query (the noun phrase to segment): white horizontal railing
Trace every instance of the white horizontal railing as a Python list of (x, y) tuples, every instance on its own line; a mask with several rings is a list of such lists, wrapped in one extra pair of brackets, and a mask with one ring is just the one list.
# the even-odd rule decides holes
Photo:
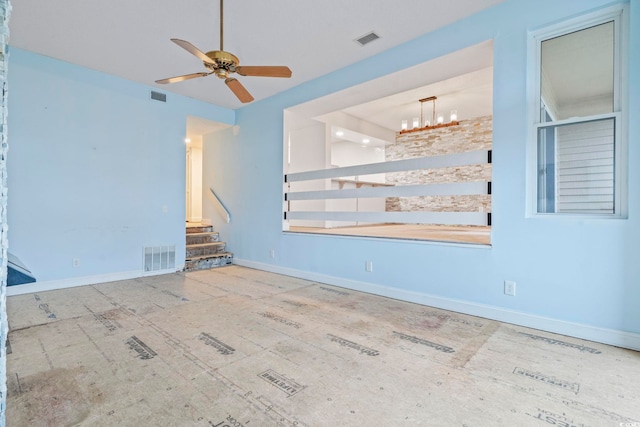
[(213, 189), (210, 188), (210, 191), (213, 197), (214, 203), (214, 205), (216, 209), (222, 218), (228, 223), (230, 223), (231, 218), (229, 212), (216, 194)]
[(360, 176), (379, 173), (401, 172), (405, 171), (425, 169), (434, 169), (448, 167), (463, 166), (487, 163), (488, 161), (489, 152), (485, 150), (481, 150), (447, 155), (425, 157), (368, 164), (295, 173), (285, 175), (285, 182), (306, 181), (319, 179), (343, 177), (348, 176)]
[(488, 183), (483, 181), (476, 182), (468, 182), (437, 184), (427, 184), (395, 186), (366, 187), (347, 189), (333, 190), (289, 192), (285, 194), (285, 200), (306, 200), (329, 199), (362, 198), (389, 197), (441, 196), (446, 195), (472, 195), (487, 194), (488, 188)]
[[(355, 211), (342, 211), (318, 210), (318, 205), (295, 205), (307, 201), (324, 201), (340, 199), (361, 199), (439, 196), (491, 195), (491, 182), (473, 181), (450, 183), (395, 185), (359, 180), (362, 176), (399, 172), (405, 172), (486, 164), (491, 162), (491, 151), (481, 150), (453, 154), (391, 161), (286, 174), (284, 178), (286, 190), (284, 195), (285, 205), (284, 220), (352, 222), (357, 223), (396, 223), (419, 224), (464, 225), (491, 225), (490, 213), (484, 212), (420, 211), (405, 212), (389, 211), (368, 212), (358, 211), (357, 202)], [(331, 189), (296, 191), (290, 191), (297, 183), (332, 179), (340, 184), (340, 189)], [(345, 177), (349, 180), (338, 180)]]

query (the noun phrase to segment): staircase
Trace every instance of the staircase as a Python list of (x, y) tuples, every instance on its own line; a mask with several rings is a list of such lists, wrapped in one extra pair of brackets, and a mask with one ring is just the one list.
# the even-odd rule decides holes
[(185, 271), (203, 270), (232, 264), (233, 260), (233, 254), (226, 251), (226, 243), (219, 241), (219, 233), (213, 231), (212, 225), (200, 224), (189, 225), (189, 223), (186, 228), (186, 248)]

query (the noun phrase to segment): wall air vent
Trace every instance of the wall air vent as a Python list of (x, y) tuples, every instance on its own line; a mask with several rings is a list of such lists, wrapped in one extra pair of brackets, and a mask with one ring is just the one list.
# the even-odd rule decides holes
[(147, 274), (160, 271), (171, 271), (175, 272), (175, 245), (171, 245), (169, 246), (152, 246), (144, 247), (143, 273)]
[(372, 31), (372, 32), (366, 34), (354, 40), (356, 42), (362, 46), (363, 46), (380, 38), (376, 33)]
[(151, 99), (154, 100), (162, 102), (166, 102), (166, 94), (154, 91), (151, 91)]

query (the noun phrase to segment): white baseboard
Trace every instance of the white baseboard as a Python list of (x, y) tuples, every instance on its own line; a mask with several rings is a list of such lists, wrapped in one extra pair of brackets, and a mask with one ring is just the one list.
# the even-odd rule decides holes
[(604, 328), (535, 315), (499, 307), (415, 292), (327, 275), (234, 258), (234, 264), (261, 270), (328, 284), (354, 290), (438, 308), (513, 324), (606, 344), (640, 351), (640, 334), (618, 330)]
[(86, 276), (57, 280), (39, 282), (10, 286), (6, 287), (6, 296), (13, 296), (69, 288), (115, 281), (126, 280), (157, 275), (167, 274), (182, 270), (182, 268), (179, 269), (165, 270), (149, 272), (145, 272), (141, 270), (106, 274), (90, 276)]

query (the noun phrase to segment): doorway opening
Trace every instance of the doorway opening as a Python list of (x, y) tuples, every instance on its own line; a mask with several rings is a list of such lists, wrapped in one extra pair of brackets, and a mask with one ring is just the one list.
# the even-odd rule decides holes
[(206, 189), (203, 188), (203, 137), (208, 134), (216, 132), (228, 127), (229, 125), (193, 116), (187, 116), (187, 130), (185, 138), (186, 181), (185, 192), (186, 214), (186, 223), (199, 224), (203, 222), (203, 200)]

